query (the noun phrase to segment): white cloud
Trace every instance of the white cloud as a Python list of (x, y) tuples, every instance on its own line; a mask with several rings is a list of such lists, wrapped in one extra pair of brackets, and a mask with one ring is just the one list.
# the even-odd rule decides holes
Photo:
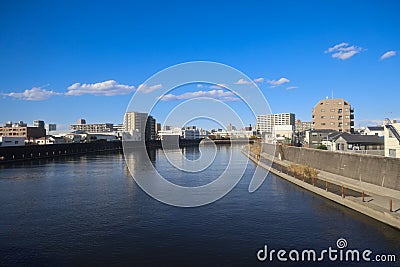
[(39, 101), (48, 99), (52, 96), (57, 95), (62, 95), (62, 93), (58, 93), (51, 90), (47, 90), (43, 89), (40, 87), (33, 87), (32, 89), (28, 89), (21, 93), (16, 92), (4, 93), (3, 96), (10, 97), (17, 99), (33, 101)]
[(92, 84), (86, 84), (76, 83), (72, 85), (67, 88), (68, 92), (64, 94), (68, 95), (79, 96), (84, 94), (88, 94), (104, 96), (112, 96), (116, 95), (129, 94), (134, 90), (134, 86), (125, 85), (117, 83), (115, 80), (110, 80), (106, 81)]
[(286, 83), (290, 82), (290, 80), (286, 78), (283, 77), (278, 80), (269, 80), (266, 82), (274, 87), (270, 87), (272, 88), (283, 84)]
[(162, 88), (162, 84), (158, 84), (150, 86), (148, 86), (145, 84), (141, 84), (140, 86), (139, 84), (138, 91), (139, 91), (145, 94), (150, 93), (158, 89), (161, 89)]
[(341, 43), (336, 45), (330, 48), (327, 48), (329, 49), (323, 52), (327, 53), (331, 53), (332, 58), (338, 58), (342, 60), (344, 60), (348, 59), (361, 52), (362, 50), (363, 52), (363, 48), (356, 46), (352, 45), (351, 47), (348, 43), (343, 42)]
[(396, 55), (396, 51), (389, 51), (385, 53), (380, 57), (380, 60), (382, 60), (392, 57)]
[(255, 83), (263, 83), (264, 82), (264, 78), (260, 77), (261, 78), (257, 78), (253, 80)]
[(290, 86), (285, 89), (287, 90), (291, 90), (296, 89), (299, 87), (297, 86)]
[(330, 53), (340, 49), (344, 49), (342, 48), (345, 47), (349, 45), (348, 43), (343, 42), (341, 43), (336, 45), (330, 48), (326, 51), (324, 52), (326, 53)]
[(251, 82), (247, 80), (243, 79), (239, 79), (237, 82), (234, 83), (236, 84), (244, 85), (251, 84)]
[(226, 84), (215, 84), (217, 85), (213, 85), (209, 86), (209, 88), (214, 89), (219, 89), (228, 88), (228, 85)]
[(239, 99), (235, 94), (231, 92), (227, 92), (221, 89), (217, 90), (213, 90), (207, 91), (199, 90), (201, 91), (190, 92), (184, 93), (180, 95), (169, 94), (165, 95), (160, 99), (166, 101), (179, 100), (190, 99), (202, 97), (207, 97), (216, 99), (227, 102), (232, 101), (238, 101)]

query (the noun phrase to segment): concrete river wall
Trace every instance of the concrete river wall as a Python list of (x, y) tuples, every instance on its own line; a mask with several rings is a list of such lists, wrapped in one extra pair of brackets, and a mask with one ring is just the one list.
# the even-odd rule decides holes
[[(400, 190), (400, 159), (396, 158), (391, 158), (379, 156), (369, 155), (353, 154), (340, 152), (336, 152), (314, 149), (285, 146), (277, 146), (275, 150), (275, 156), (288, 161), (298, 164), (304, 164), (312, 167), (321, 170), (349, 178), (396, 190)], [(272, 145), (263, 144), (263, 152), (271, 151)]]
[(122, 142), (91, 142), (89, 143), (79, 143), (61, 144), (39, 145), (33, 145), (10, 147), (0, 147), (0, 164), (22, 161), (39, 159), (52, 158), (64, 156), (75, 155), (100, 152), (107, 151), (113, 151), (122, 149)]

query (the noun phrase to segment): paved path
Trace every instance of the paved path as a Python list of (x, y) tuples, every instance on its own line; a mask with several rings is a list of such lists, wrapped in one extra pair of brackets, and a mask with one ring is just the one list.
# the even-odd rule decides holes
[[(243, 153), (260, 166), (268, 169), (271, 164), (269, 160), (273, 160), (275, 168), (271, 168), (271, 172), (295, 184), (338, 203), (355, 210), (380, 221), (400, 229), (400, 191), (395, 190), (375, 185), (319, 170), (319, 173), (313, 184), (310, 179), (296, 178), (287, 174), (287, 167), (293, 163), (291, 162), (272, 157), (264, 152), (259, 159), (253, 156), (248, 155), (246, 150), (243, 150)], [(345, 198), (342, 198), (342, 185), (345, 189)], [(392, 201), (392, 213), (390, 210), (390, 201)], [(362, 192), (364, 192), (364, 203), (362, 200)], [(326, 182), (328, 182), (328, 190), (326, 190)]]
[[(383, 210), (389, 211), (390, 205), (390, 200), (392, 200), (392, 210), (395, 214), (400, 216), (400, 191), (395, 190), (360, 181), (324, 171), (319, 170), (318, 178), (322, 180), (326, 180), (330, 183), (335, 184), (340, 186), (343, 185), (346, 189), (348, 188), (360, 192), (365, 192), (364, 203), (365, 205), (373, 207), (378, 207)], [(285, 166), (289, 166), (291, 162), (284, 160), (275, 159), (275, 163), (276, 162)], [(354, 196), (354, 201), (358, 201), (362, 204), (362, 197), (360, 193), (360, 196)]]

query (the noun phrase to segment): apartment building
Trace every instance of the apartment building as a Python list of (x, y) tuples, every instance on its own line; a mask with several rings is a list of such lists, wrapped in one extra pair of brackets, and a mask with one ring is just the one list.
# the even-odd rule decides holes
[(272, 114), (258, 115), (257, 118), (256, 128), (259, 133), (261, 134), (268, 133), (272, 133), (274, 129), (274, 126), (279, 125), (291, 125), (295, 126), (295, 114), (291, 113), (282, 113), (278, 114)]
[(136, 112), (127, 112), (124, 116), (124, 130), (129, 133), (131, 134), (135, 133), (139, 133), (140, 135), (140, 139), (143, 140), (154, 140), (156, 137), (156, 120), (151, 116), (146, 113)]
[(3, 127), (0, 127), (0, 136), (11, 137), (23, 137), (27, 139), (33, 139), (42, 137), (46, 135), (46, 131), (44, 128), (27, 126), (27, 124), (21, 121), (17, 122), (19, 123), (15, 123), (9, 122), (4, 124)]
[(326, 98), (328, 99), (321, 100), (316, 104), (312, 111), (312, 128), (318, 130), (324, 130), (328, 129), (335, 130), (339, 132), (347, 132), (354, 133), (354, 110), (351, 106), (350, 103), (342, 98), (334, 98), (330, 99)]
[(112, 132), (113, 130), (113, 124), (111, 123), (102, 123), (86, 124), (86, 121), (85, 123), (75, 124), (70, 125), (70, 129), (76, 131), (81, 131), (89, 133), (95, 133)]

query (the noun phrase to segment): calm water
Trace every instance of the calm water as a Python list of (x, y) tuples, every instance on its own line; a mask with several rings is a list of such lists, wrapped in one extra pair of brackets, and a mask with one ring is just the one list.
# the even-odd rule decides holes
[[(0, 265), (39, 266), (87, 266), (91, 265), (104, 266), (264, 266), (280, 265), (276, 262), (257, 262), (256, 252), (266, 244), (273, 249), (324, 249), (335, 245), (338, 238), (346, 238), (349, 248), (370, 249), (375, 253), (397, 254), (398, 260), (400, 249), (400, 232), (392, 228), (301, 189), (271, 174), (256, 193), (248, 193), (248, 186), (255, 167), (253, 163), (249, 162), (245, 174), (238, 184), (227, 196), (212, 204), (196, 208), (180, 208), (168, 206), (151, 198), (138, 187), (130, 176), (122, 154), (102, 154), (55, 160), (37, 163), (27, 163), (0, 168)], [(194, 186), (210, 182), (215, 175), (220, 173), (229, 157), (229, 147), (220, 146), (215, 164), (202, 173), (188, 175), (175, 170), (168, 163), (161, 150), (151, 151), (151, 157), (157, 169), (178, 184)], [(188, 148), (185, 152), (188, 159), (196, 159), (199, 151)], [(240, 153), (240, 146), (234, 148), (234, 153)], [(336, 266), (337, 262), (330, 265)]]

